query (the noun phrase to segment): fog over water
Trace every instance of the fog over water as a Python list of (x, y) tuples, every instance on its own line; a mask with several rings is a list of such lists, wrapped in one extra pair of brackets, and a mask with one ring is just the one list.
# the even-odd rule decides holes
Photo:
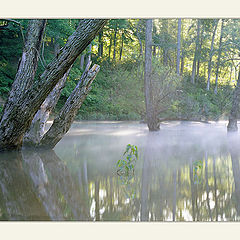
[[(227, 134), (226, 128), (227, 122), (210, 123), (188, 122), (163, 122), (159, 132), (149, 133), (146, 124), (140, 124), (136, 122), (84, 122), (74, 123), (70, 131), (52, 151), (32, 151), (26, 150), (21, 153), (1, 154), (0, 169), (0, 219), (5, 220), (60, 220), (111, 221), (240, 221), (240, 168), (239, 164), (240, 152), (239, 148), (240, 134)], [(127, 144), (132, 144), (137, 146), (139, 150), (139, 159), (136, 163), (135, 170), (131, 180), (127, 184), (117, 173), (117, 161), (122, 158)]]

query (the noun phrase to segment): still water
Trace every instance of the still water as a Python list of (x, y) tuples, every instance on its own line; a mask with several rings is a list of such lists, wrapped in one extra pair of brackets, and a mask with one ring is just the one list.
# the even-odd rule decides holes
[[(33, 151), (25, 150), (21, 153), (5, 153), (0, 155), (0, 220), (70, 220), (93, 221), (240, 221), (240, 134), (226, 134), (226, 122), (208, 124), (193, 122), (166, 122), (161, 125), (161, 131), (154, 133), (149, 133), (145, 124), (140, 124), (136, 122), (80, 122), (74, 124), (69, 132), (55, 148), (54, 151)], [(138, 146), (139, 152), (139, 157), (130, 181), (125, 181), (124, 177), (117, 175), (117, 162), (122, 156), (128, 143)]]

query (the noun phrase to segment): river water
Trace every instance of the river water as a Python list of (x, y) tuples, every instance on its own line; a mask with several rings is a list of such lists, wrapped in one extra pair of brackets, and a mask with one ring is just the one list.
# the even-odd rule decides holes
[[(240, 134), (226, 134), (226, 122), (221, 122), (208, 124), (195, 122), (166, 122), (161, 125), (161, 130), (156, 133), (149, 133), (146, 125), (135, 122), (101, 122), (84, 122), (74, 123), (68, 134), (61, 140), (54, 150), (48, 151), (35, 151), (25, 150), (20, 153), (1, 153), (0, 158), (0, 220), (70, 220), (93, 221), (240, 221), (240, 167), (239, 163), (240, 155)], [(137, 145), (139, 152), (139, 157), (130, 176), (117, 174), (117, 161), (122, 158), (127, 144)]]

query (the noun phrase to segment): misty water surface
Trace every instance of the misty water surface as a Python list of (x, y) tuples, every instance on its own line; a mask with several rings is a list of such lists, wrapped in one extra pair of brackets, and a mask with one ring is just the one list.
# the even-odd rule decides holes
[[(2, 153), (0, 164), (0, 219), (5, 220), (65, 220), (106, 221), (240, 221), (240, 168), (239, 164), (240, 152), (239, 148), (240, 134), (228, 135), (226, 131), (226, 122), (213, 123), (209, 124), (193, 122), (167, 122), (161, 125), (161, 131), (154, 133), (149, 133), (146, 125), (133, 122), (82, 122), (73, 124), (70, 131), (52, 151), (32, 151), (26, 150), (21, 153)], [(121, 157), (128, 143), (138, 146), (139, 152), (139, 159), (136, 164), (133, 179), (128, 183), (124, 182), (117, 173), (116, 163)], [(202, 168), (196, 169), (198, 163), (202, 163)]]

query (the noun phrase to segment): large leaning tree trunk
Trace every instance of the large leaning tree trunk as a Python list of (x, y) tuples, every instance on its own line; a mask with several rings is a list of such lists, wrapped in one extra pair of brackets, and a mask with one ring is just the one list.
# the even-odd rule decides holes
[(144, 75), (145, 95), (146, 114), (147, 116), (147, 124), (150, 132), (151, 131), (158, 131), (160, 127), (160, 122), (157, 114), (154, 110), (153, 101), (153, 97), (151, 80), (152, 74), (152, 36), (153, 20), (151, 19), (147, 19), (146, 22), (146, 26), (145, 47), (145, 71)]
[(68, 70), (60, 80), (45, 100), (35, 115), (33, 119), (30, 127), (26, 133), (25, 133), (23, 142), (25, 146), (30, 146), (35, 145), (39, 143), (43, 136), (45, 131), (45, 127), (50, 114), (52, 112), (56, 105), (60, 97), (62, 91), (64, 87), (68, 76), (71, 69), (71, 66)]
[(239, 111), (240, 99), (240, 71), (239, 69), (237, 84), (234, 90), (233, 95), (232, 102), (232, 106), (229, 118), (229, 122), (227, 128), (228, 132), (233, 132), (238, 131), (237, 122), (238, 115)]
[(5, 105), (5, 109), (9, 105), (13, 104), (17, 98), (21, 97), (25, 95), (25, 91), (33, 84), (34, 79), (38, 64), (39, 56), (40, 49), (46, 25), (46, 20), (39, 20), (30, 20), (29, 25), (27, 31), (25, 42), (23, 47), (23, 51), (21, 59), (19, 63), (16, 75), (6, 104)]
[(69, 129), (76, 115), (87, 95), (91, 89), (91, 85), (96, 76), (100, 69), (100, 67), (95, 64), (89, 71), (90, 63), (89, 63), (79, 82), (67, 100), (65, 104), (61, 110), (59, 114), (55, 119), (52, 125), (43, 137), (39, 145), (40, 148), (46, 148), (50, 149), (55, 147), (55, 146), (62, 138)]
[[(85, 48), (88, 46), (105, 24), (108, 21), (104, 19), (84, 19), (81, 20), (76, 30), (68, 39), (64, 47), (60, 49), (56, 57), (50, 62), (41, 76), (35, 80), (34, 84), (29, 88), (20, 97), (12, 98), (6, 103), (0, 124), (0, 151), (17, 149), (21, 148), (23, 137), (27, 129), (29, 128), (34, 116), (46, 98), (66, 72)], [(18, 90), (13, 88), (10, 92)]]

